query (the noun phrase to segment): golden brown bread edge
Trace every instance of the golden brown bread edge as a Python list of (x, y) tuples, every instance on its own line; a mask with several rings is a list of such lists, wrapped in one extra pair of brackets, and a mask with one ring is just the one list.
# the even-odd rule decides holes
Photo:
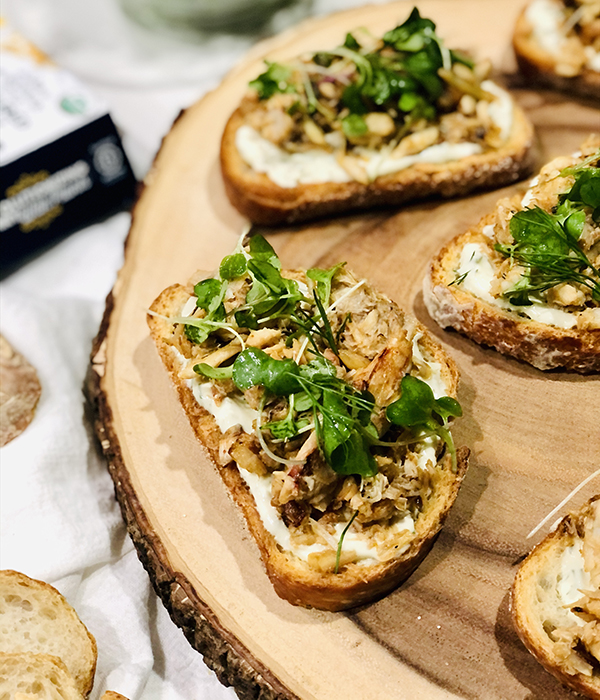
[(600, 494), (589, 500), (578, 512), (569, 514), (563, 518), (556, 529), (552, 532), (533, 549), (521, 565), (513, 583), (510, 596), (510, 607), (516, 631), (524, 645), (543, 667), (560, 681), (576, 691), (593, 700), (600, 700), (600, 676), (596, 675), (590, 678), (582, 674), (573, 675), (566, 673), (553, 652), (553, 643), (544, 630), (540, 618), (536, 613), (536, 582), (547, 563), (562, 551), (563, 540), (571, 538), (573, 531), (583, 535), (583, 522), (589, 513), (592, 503), (600, 499)]
[(600, 371), (600, 331), (561, 329), (531, 320), (522, 319), (511, 312), (500, 308), (478, 298), (456, 286), (449, 286), (455, 277), (456, 262), (462, 248), (467, 242), (485, 239), (482, 229), (495, 221), (495, 213), (490, 213), (473, 228), (455, 238), (433, 259), (423, 283), (424, 302), (431, 317), (443, 328), (451, 327), (467, 336), (479, 344), (492, 347), (503, 354), (511, 356), (528, 363), (541, 370), (547, 370), (559, 368), (584, 374)]
[(533, 35), (531, 26), (525, 15), (526, 9), (525, 7), (517, 19), (513, 36), (513, 47), (520, 72), (528, 81), (557, 90), (590, 98), (600, 101), (600, 72), (584, 67), (579, 75), (571, 77), (561, 76), (556, 73), (556, 58), (540, 46)]
[[(280, 550), (273, 537), (265, 528), (257, 510), (253, 497), (234, 463), (224, 466), (219, 464), (218, 451), (221, 434), (214, 417), (198, 403), (189, 387), (178, 377), (178, 361), (172, 347), (164, 340), (169, 336), (171, 324), (163, 318), (149, 315), (147, 320), (160, 356), (178, 393), (180, 402), (197, 437), (207, 450), (213, 464), (221, 476), (231, 496), (244, 515), (248, 527), (259, 549), (269, 578), (277, 594), (295, 605), (331, 611), (340, 611), (379, 599), (394, 589), (410, 576), (432, 547), (457, 495), (468, 465), (469, 451), (466, 447), (457, 449), (457, 470), (453, 473), (449, 454), (444, 457), (441, 477), (439, 481), (439, 496), (416, 521), (416, 536), (405, 553), (393, 561), (369, 566), (367, 575), (365, 566), (350, 564), (338, 574), (317, 572), (293, 555)], [(151, 311), (165, 316), (176, 315), (189, 297), (189, 291), (181, 285), (175, 285), (164, 290), (151, 306)], [(458, 371), (454, 363), (433, 339), (424, 327), (417, 325), (425, 340), (424, 345), (442, 365), (446, 382), (451, 388), (449, 394), (455, 397), (458, 384)]]
[(441, 164), (420, 163), (394, 174), (382, 176), (367, 185), (358, 182), (307, 184), (286, 188), (278, 186), (262, 173), (256, 173), (244, 162), (235, 145), (235, 134), (244, 121), (242, 110), (238, 108), (227, 122), (222, 139), (220, 153), (221, 168), (227, 195), (235, 208), (255, 223), (267, 225), (290, 224), (330, 215), (385, 206), (398, 205), (432, 196), (450, 197), (464, 195), (475, 190), (501, 187), (523, 178), (531, 171), (532, 163), (533, 128), (521, 109), (515, 103), (513, 128), (509, 139), (497, 150), (475, 155), (453, 162)]

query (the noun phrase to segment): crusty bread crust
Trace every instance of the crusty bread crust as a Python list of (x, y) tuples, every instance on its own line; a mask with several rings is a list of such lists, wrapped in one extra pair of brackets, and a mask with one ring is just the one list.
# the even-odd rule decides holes
[[(2, 621), (5, 632), (0, 637), (0, 652), (16, 652), (44, 654), (59, 657), (68, 668), (76, 683), (79, 692), (86, 697), (92, 691), (97, 659), (97, 648), (95, 640), (66, 599), (52, 586), (45, 582), (29, 578), (22, 573), (10, 570), (1, 570), (0, 575), (0, 602), (2, 606)], [(46, 641), (40, 642), (40, 637)]]
[(449, 286), (455, 277), (456, 263), (462, 249), (466, 243), (485, 239), (482, 229), (495, 221), (495, 214), (491, 213), (482, 219), (474, 228), (452, 240), (431, 263), (423, 284), (424, 301), (430, 315), (444, 328), (451, 327), (461, 332), (479, 344), (490, 346), (502, 353), (526, 362), (541, 370), (560, 368), (581, 373), (600, 372), (600, 330), (561, 329), (521, 317), (475, 297), (457, 286)]
[(600, 499), (600, 495), (596, 495), (577, 512), (565, 516), (556, 529), (532, 550), (519, 569), (512, 588), (510, 605), (514, 623), (518, 634), (524, 645), (543, 666), (560, 681), (592, 700), (600, 700), (600, 674), (596, 673), (591, 677), (580, 674), (574, 675), (567, 673), (553, 649), (554, 643), (543, 628), (544, 618), (537, 595), (537, 589), (542, 578), (555, 576), (557, 562), (565, 548), (572, 544), (575, 534), (583, 535), (583, 523), (590, 514), (592, 504)]
[(556, 57), (541, 47), (536, 40), (533, 34), (531, 25), (525, 14), (526, 10), (524, 8), (517, 20), (513, 36), (513, 47), (520, 71), (528, 81), (573, 94), (600, 100), (600, 72), (584, 67), (581, 73), (572, 77), (561, 76), (556, 73)]
[[(173, 328), (169, 321), (159, 316), (148, 315), (148, 324), (162, 360), (168, 371), (185, 412), (196, 435), (207, 450), (235, 502), (242, 511), (249, 529), (258, 546), (268, 575), (278, 595), (296, 605), (334, 611), (339, 611), (378, 599), (388, 593), (409, 577), (431, 548), (456, 497), (467, 468), (469, 452), (468, 448), (459, 448), (457, 455), (458, 469), (453, 472), (449, 455), (445, 456), (439, 466), (440, 478), (437, 484), (438, 492), (426, 505), (416, 522), (416, 533), (407, 551), (395, 559), (369, 566), (351, 563), (337, 574), (319, 573), (292, 554), (281, 550), (262, 522), (253, 497), (234, 462), (224, 467), (219, 462), (218, 455), (219, 441), (222, 435), (212, 415), (199, 405), (191, 390), (179, 375), (179, 359), (167, 341)], [(458, 384), (458, 372), (454, 363), (423, 327), (417, 326), (423, 333), (422, 345), (442, 366), (442, 377), (450, 389), (448, 393), (455, 396)], [(151, 311), (166, 317), (178, 314), (190, 294), (189, 288), (176, 285), (165, 290), (152, 305)]]
[(379, 206), (397, 205), (432, 196), (450, 197), (464, 195), (475, 190), (500, 187), (526, 177), (532, 166), (533, 128), (520, 108), (515, 105), (513, 130), (507, 141), (497, 150), (467, 157), (458, 161), (440, 164), (420, 163), (396, 173), (379, 177), (367, 185), (358, 182), (307, 184), (289, 188), (279, 187), (264, 174), (253, 171), (242, 159), (235, 145), (235, 134), (244, 121), (243, 110), (237, 109), (230, 118), (225, 128), (221, 144), (220, 157), (226, 192), (233, 206), (255, 223), (270, 225), (293, 223), (338, 213), (373, 208)]

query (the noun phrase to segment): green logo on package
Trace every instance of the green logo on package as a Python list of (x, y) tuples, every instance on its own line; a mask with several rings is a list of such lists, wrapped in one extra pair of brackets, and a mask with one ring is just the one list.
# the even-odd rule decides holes
[(86, 104), (85, 100), (81, 97), (77, 96), (71, 97), (66, 97), (61, 100), (60, 105), (63, 110), (71, 114), (83, 114), (86, 109)]

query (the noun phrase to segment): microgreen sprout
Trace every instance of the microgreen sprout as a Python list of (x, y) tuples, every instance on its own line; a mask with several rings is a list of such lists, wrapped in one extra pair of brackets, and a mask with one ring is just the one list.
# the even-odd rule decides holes
[(462, 415), (462, 410), (458, 401), (447, 395), (436, 399), (431, 388), (423, 381), (413, 375), (405, 375), (401, 382), (401, 394), (399, 399), (389, 405), (386, 410), (386, 416), (392, 424), (411, 430), (415, 434), (426, 432), (437, 434), (444, 442), (452, 458), (452, 468), (455, 472), (457, 468), (456, 451), (452, 437), (448, 427), (450, 417), (458, 417)]
[[(393, 445), (399, 448), (435, 434), (445, 442), (455, 462), (454, 446), (447, 427), (449, 417), (460, 415), (460, 406), (449, 396), (434, 400), (430, 387), (413, 376), (402, 379), (400, 399), (387, 408), (389, 421), (412, 432), (411, 438), (405, 434), (392, 444), (381, 440), (372, 421), (376, 410), (375, 400), (369, 392), (358, 390), (337, 375), (337, 367), (324, 356), (328, 349), (336, 355), (345, 329), (352, 319), (347, 313), (334, 334), (327, 313), (348, 294), (362, 286), (364, 280), (353, 286), (331, 303), (333, 279), (343, 267), (342, 263), (325, 270), (314, 268), (307, 271), (307, 278), (313, 282), (312, 296), (302, 291), (298, 281), (281, 276), (281, 263), (268, 241), (256, 235), (222, 260), (218, 277), (204, 280), (194, 287), (197, 307), (205, 312), (202, 318), (193, 316), (171, 318), (171, 322), (184, 324), (186, 335), (193, 343), (204, 343), (211, 334), (230, 332), (240, 341), (239, 351), (228, 364), (218, 367), (201, 362), (193, 367), (198, 375), (215, 381), (231, 380), (242, 393), (257, 385), (264, 388), (256, 430), (259, 441), (267, 454), (274, 455), (266, 440), (286, 442), (314, 428), (319, 451), (334, 471), (341, 475), (355, 475), (365, 478), (373, 477), (378, 470), (373, 450), (380, 446)], [(276, 359), (258, 347), (247, 347), (243, 335), (249, 330), (262, 328), (266, 325), (283, 328), (288, 348), (297, 337), (300, 345), (292, 358)], [(287, 412), (283, 418), (262, 424), (263, 410), (274, 398), (287, 400)], [(239, 279), (247, 290), (237, 306), (224, 305), (229, 284)], [(285, 464), (296, 464), (295, 460), (274, 456), (275, 460)]]
[[(369, 448), (368, 430), (375, 405), (372, 396), (366, 392), (359, 392), (336, 376), (335, 366), (323, 357), (319, 357), (304, 365), (298, 365), (292, 360), (276, 360), (258, 348), (248, 348), (237, 356), (233, 366), (232, 377), (237, 387), (243, 391), (258, 385), (262, 386), (273, 395), (287, 397), (291, 403), (293, 394), (301, 394), (304, 409), (311, 411), (319, 447), (328, 464), (339, 474), (356, 474), (366, 477), (377, 474), (377, 467)], [(274, 436), (292, 438), (305, 426), (306, 417), (298, 421), (292, 416), (293, 404), (285, 420), (275, 424)], [(264, 429), (274, 424), (265, 424)]]

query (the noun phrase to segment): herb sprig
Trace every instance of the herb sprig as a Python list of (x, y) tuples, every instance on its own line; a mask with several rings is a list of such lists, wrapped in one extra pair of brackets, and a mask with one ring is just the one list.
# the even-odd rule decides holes
[[(320, 355), (327, 346), (337, 355), (337, 343), (328, 320), (324, 305), (329, 303), (332, 279), (344, 264), (338, 264), (327, 270), (316, 268), (307, 271), (307, 276), (316, 282), (316, 290), (311, 298), (305, 296), (296, 280), (285, 278), (281, 275), (281, 263), (271, 245), (260, 234), (250, 238), (247, 252), (243, 249), (224, 258), (219, 267), (219, 279), (209, 278), (195, 285), (196, 305), (207, 313), (201, 318), (189, 318), (184, 321), (186, 337), (193, 342), (200, 344), (217, 330), (228, 330), (237, 335), (240, 329), (254, 330), (278, 320), (289, 323), (295, 331), (303, 334), (307, 337), (314, 352)], [(244, 302), (231, 314), (226, 313), (224, 303), (228, 282), (248, 275), (251, 283)]]
[[(509, 229), (515, 244), (495, 244), (495, 250), (526, 268), (526, 273), (513, 287), (503, 294), (513, 305), (530, 305), (541, 298), (542, 293), (563, 282), (576, 283), (589, 290), (594, 301), (600, 302), (600, 271), (590, 260), (579, 243), (586, 220), (586, 211), (592, 209), (592, 219), (600, 224), (600, 167), (588, 167), (593, 160), (588, 159), (586, 163), (563, 171), (562, 175), (574, 175), (575, 181), (571, 189), (559, 197), (559, 203), (554, 213), (549, 213), (536, 206), (516, 213), (510, 220)], [(599, 151), (593, 158), (597, 161), (600, 156)]]
[[(300, 401), (295, 409), (305, 408), (311, 411), (319, 447), (328, 464), (339, 474), (357, 474), (365, 478), (377, 474), (377, 466), (369, 448), (368, 436), (376, 433), (370, 419), (375, 406), (372, 396), (366, 392), (359, 392), (336, 376), (335, 366), (323, 357), (319, 357), (304, 365), (298, 365), (291, 359), (277, 360), (258, 348), (248, 348), (237, 356), (233, 366), (232, 377), (237, 387), (243, 391), (255, 386), (263, 386), (271, 395), (289, 397), (300, 394)], [(303, 424), (292, 417), (293, 405), (285, 420), (275, 424), (274, 437), (295, 438)], [(265, 428), (274, 426), (268, 423)]]

